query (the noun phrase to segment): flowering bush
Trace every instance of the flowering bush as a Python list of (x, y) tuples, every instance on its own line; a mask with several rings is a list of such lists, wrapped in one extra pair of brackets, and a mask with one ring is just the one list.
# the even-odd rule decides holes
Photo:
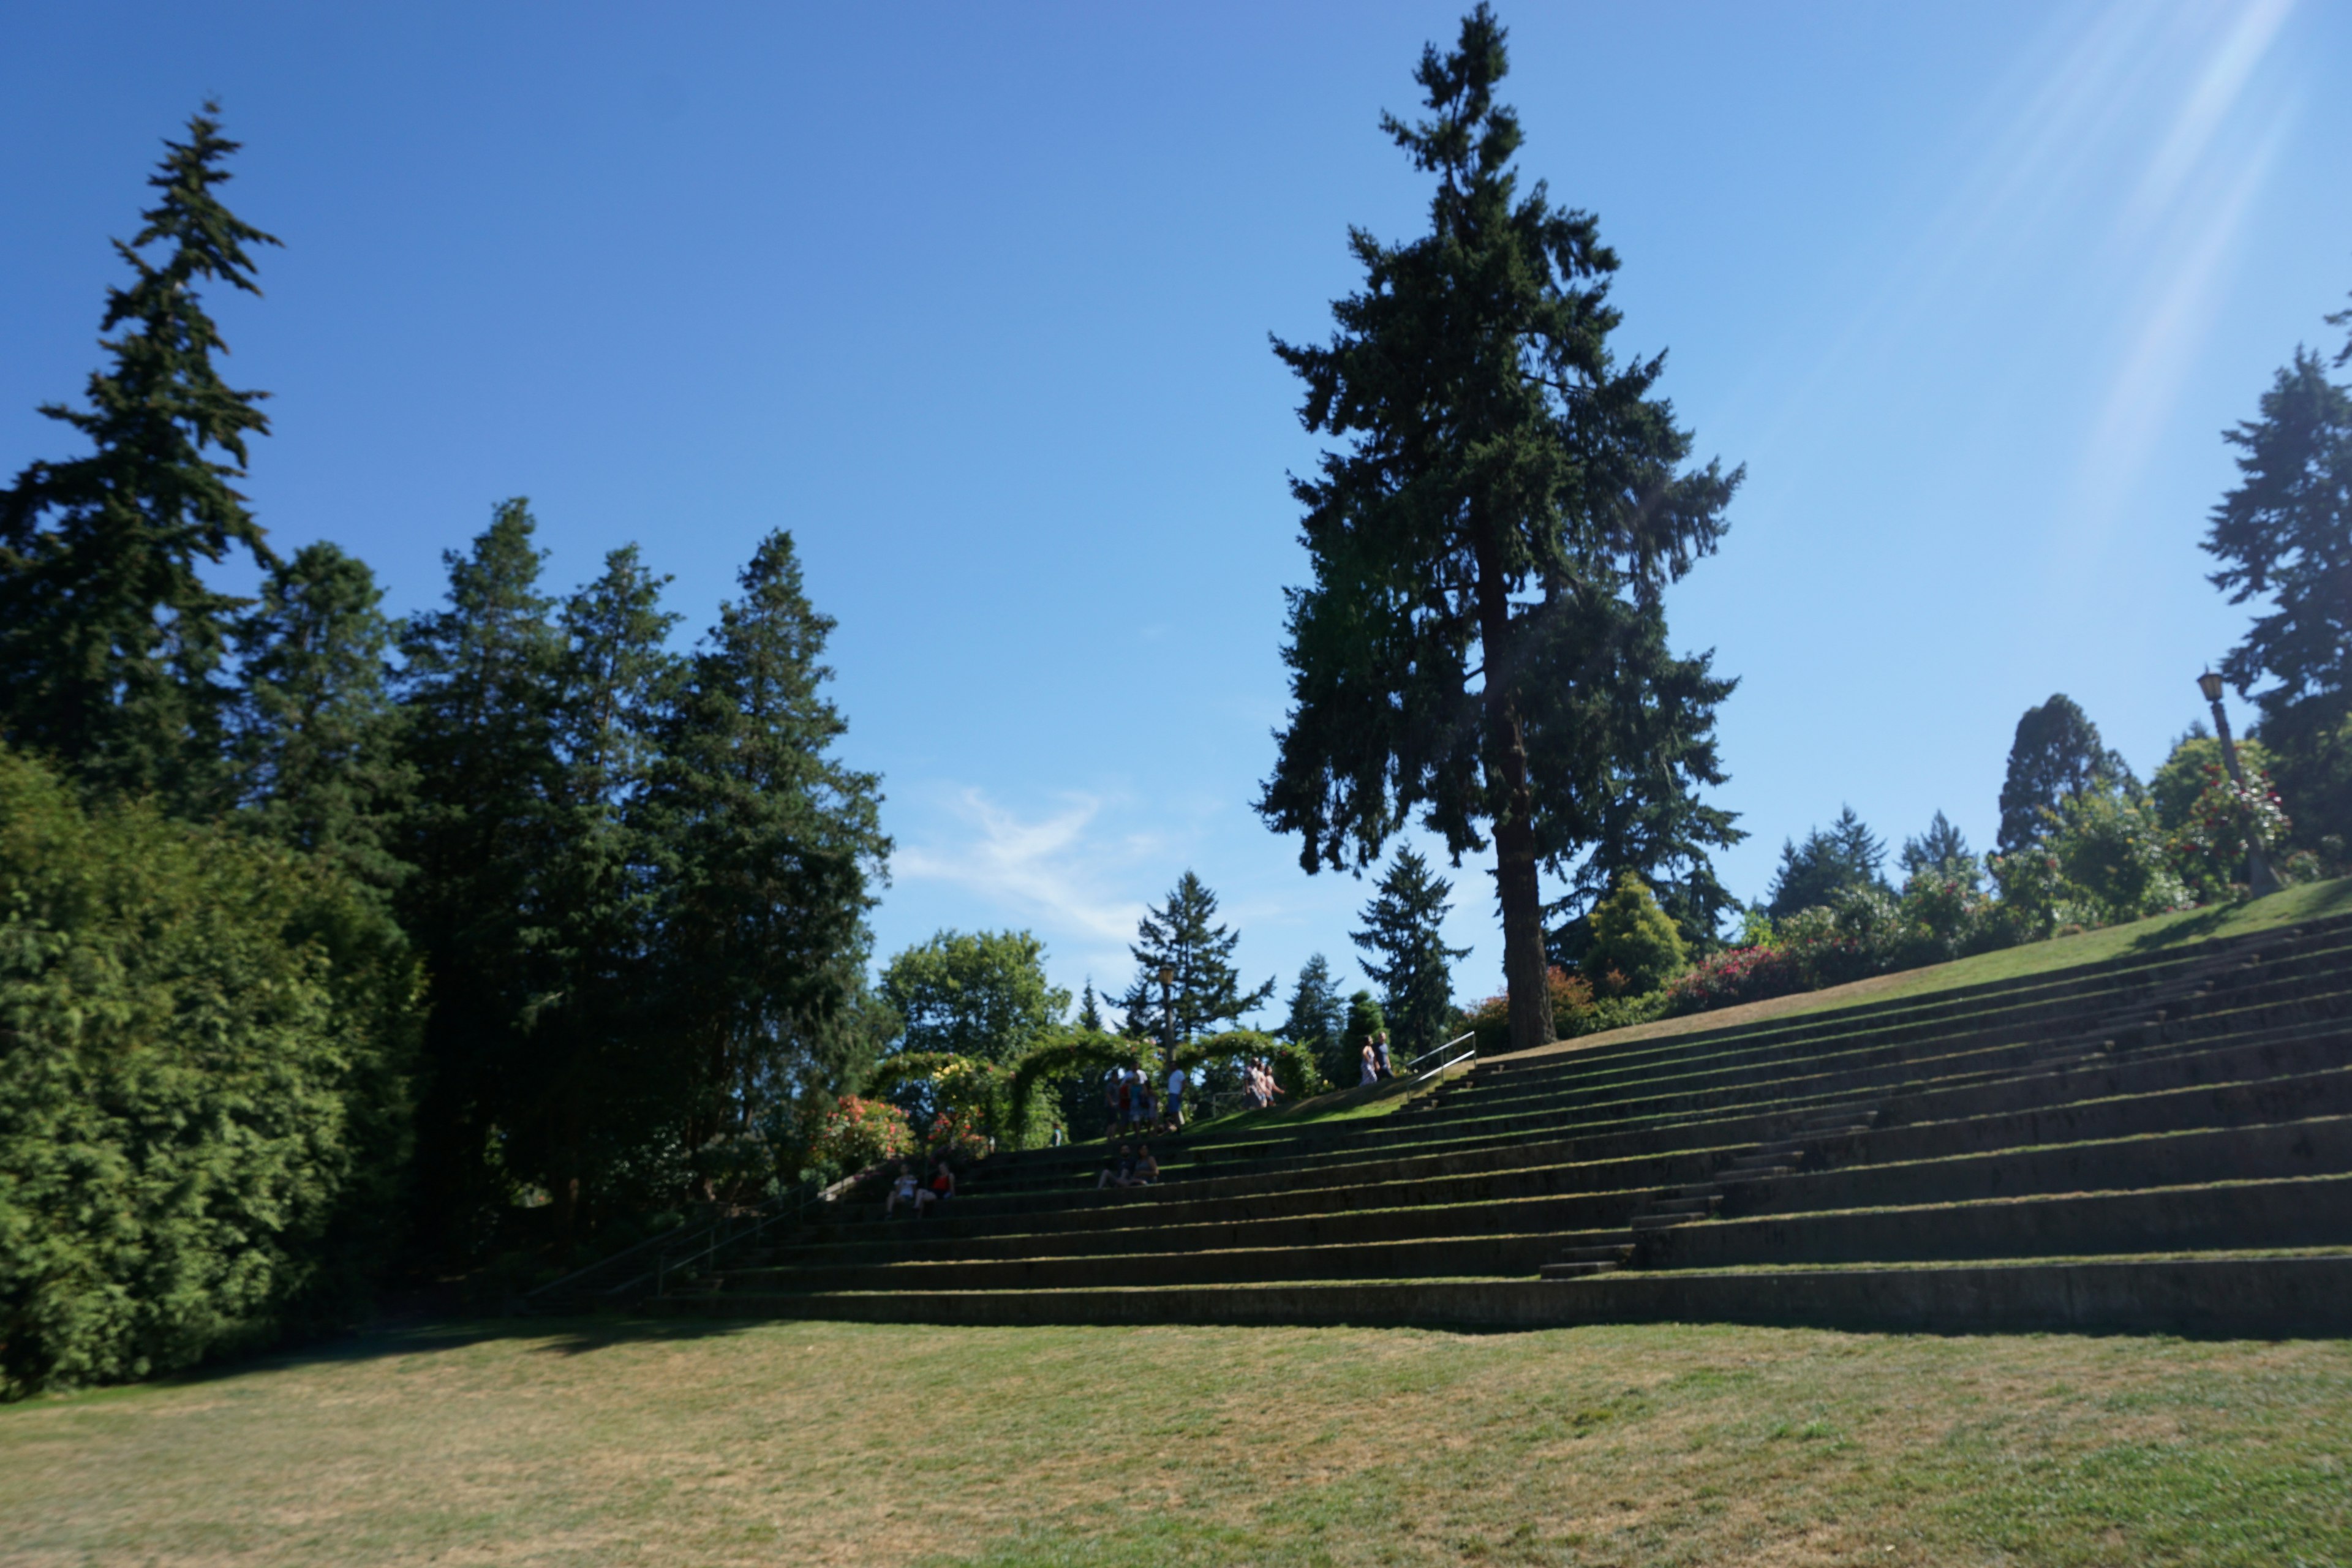
[(904, 1113), (887, 1101), (845, 1097), (824, 1118), (810, 1145), (811, 1161), (844, 1173), (864, 1170), (886, 1161), (904, 1158), (916, 1152), (918, 1142)]
[(2242, 787), (2229, 779), (2221, 765), (2208, 763), (2204, 769), (2205, 782), (2171, 841), (2171, 853), (2184, 882), (2208, 898), (2221, 895), (2244, 878), (2250, 848), (2259, 847), (2266, 855), (2277, 854), (2292, 826), (2266, 775), (2256, 770)]
[[(1554, 1016), (1555, 1033), (1563, 1039), (1590, 1031), (1588, 1021), (1594, 1005), (1593, 988), (1583, 977), (1569, 975), (1560, 966), (1549, 967), (1547, 978)], [(1474, 1034), (1474, 1047), (1482, 1057), (1498, 1054), (1509, 1048), (1507, 992), (1489, 996), (1464, 1012), (1457, 1021), (1456, 1031)]]
[(943, 1110), (935, 1118), (924, 1139), (924, 1157), (927, 1162), (945, 1161), (959, 1170), (965, 1170), (992, 1152), (992, 1142), (976, 1121), (951, 1110)]
[(1665, 989), (1666, 1016), (1679, 1016), (1815, 989), (1860, 977), (1874, 970), (1862, 940), (1837, 931), (1832, 910), (1802, 910), (1782, 921), (1773, 944), (1736, 948), (1702, 960)]

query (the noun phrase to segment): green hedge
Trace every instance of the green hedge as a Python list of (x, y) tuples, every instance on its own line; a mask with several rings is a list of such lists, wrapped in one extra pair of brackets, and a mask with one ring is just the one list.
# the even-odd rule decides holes
[(409, 1073), (421, 1012), (421, 973), (395, 926), (371, 898), (333, 873), (229, 829), (171, 823), (142, 805), (87, 808), (50, 773), (0, 750), (0, 1395), (145, 1375), (339, 1321), (359, 1305), (371, 1272), (387, 1253), (411, 1120)]

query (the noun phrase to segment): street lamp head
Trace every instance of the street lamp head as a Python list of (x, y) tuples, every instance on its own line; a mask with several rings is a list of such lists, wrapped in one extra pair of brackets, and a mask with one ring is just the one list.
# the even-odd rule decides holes
[(1163, 985), (1171, 984), (1174, 977), (1172, 967), (1163, 965), (1159, 969), (1158, 978)]
[(2198, 684), (2208, 701), (2217, 703), (2221, 700), (2224, 685), (2224, 678), (2209, 669), (2198, 678)]

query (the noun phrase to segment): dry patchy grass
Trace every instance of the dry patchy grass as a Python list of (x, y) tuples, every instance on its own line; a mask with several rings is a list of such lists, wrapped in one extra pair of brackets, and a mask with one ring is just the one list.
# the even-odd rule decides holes
[(1397, 1331), (1171, 1328), (1003, 1330), (776, 1322), (695, 1330), (592, 1324), (558, 1331), (412, 1331), (174, 1384), (36, 1401), (0, 1412), (0, 1563), (951, 1564), (1882, 1563), (2309, 1563), (2352, 1561), (2352, 1345), (2044, 1337), (1940, 1338), (1712, 1327), (1629, 1327), (1484, 1336)]

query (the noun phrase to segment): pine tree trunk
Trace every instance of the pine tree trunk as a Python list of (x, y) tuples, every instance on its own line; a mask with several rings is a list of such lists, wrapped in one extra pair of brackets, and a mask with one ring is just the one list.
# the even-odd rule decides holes
[(1498, 814), (1494, 826), (1498, 897), (1504, 927), (1504, 961), (1511, 1049), (1521, 1050), (1550, 1043), (1557, 1037), (1549, 994), (1529, 790), (1518, 720), (1507, 700), (1494, 721), (1501, 787), (1508, 816)]
[(1514, 636), (1506, 585), (1490, 523), (1474, 510), (1471, 521), (1473, 552), (1478, 571), (1477, 597), (1486, 676), (1485, 704), (1488, 731), (1486, 773), (1489, 794), (1497, 803), (1494, 822), (1498, 900), (1504, 926), (1504, 963), (1511, 1049), (1522, 1050), (1550, 1043), (1557, 1037), (1549, 989), (1529, 784), (1523, 729), (1509, 690)]

